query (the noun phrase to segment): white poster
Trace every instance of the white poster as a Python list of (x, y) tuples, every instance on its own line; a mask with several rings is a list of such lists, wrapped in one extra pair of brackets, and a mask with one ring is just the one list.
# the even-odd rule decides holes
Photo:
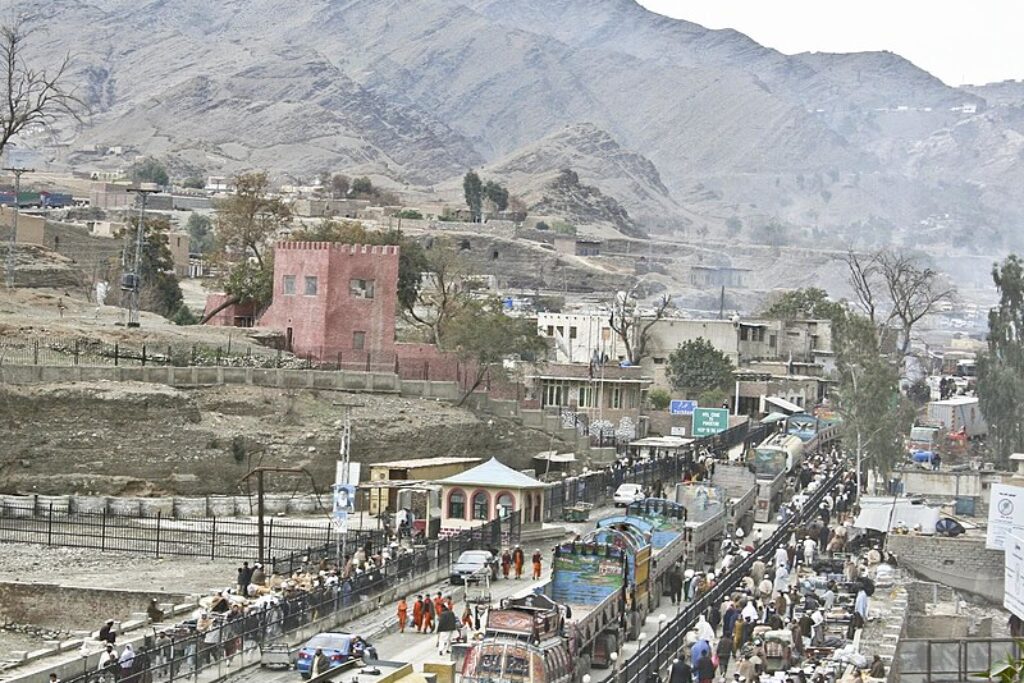
[(1007, 536), (1012, 533), (1024, 539), (1024, 488), (1002, 484), (993, 484), (991, 488), (986, 546), (990, 549), (1004, 550), (1007, 543)]
[(1017, 534), (1011, 534), (1005, 537), (1004, 607), (1017, 616), (1024, 619), (1024, 541)]

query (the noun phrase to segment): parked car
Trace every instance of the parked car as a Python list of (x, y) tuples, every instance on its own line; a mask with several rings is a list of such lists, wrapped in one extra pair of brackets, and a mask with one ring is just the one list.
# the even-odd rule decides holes
[(376, 650), (360, 636), (341, 632), (324, 632), (313, 637), (297, 652), (296, 669), (304, 679), (310, 678), (315, 654), (317, 649), (321, 649), (330, 663), (330, 669), (340, 666), (351, 660), (360, 658), (376, 660)]
[(464, 584), (466, 577), (485, 570), (492, 573), (498, 560), (487, 550), (470, 550), (463, 552), (452, 566), (450, 574), (450, 584)]
[(617, 488), (613, 495), (613, 501), (615, 505), (625, 507), (632, 503), (642, 501), (646, 496), (642, 486), (638, 484), (624, 483)]

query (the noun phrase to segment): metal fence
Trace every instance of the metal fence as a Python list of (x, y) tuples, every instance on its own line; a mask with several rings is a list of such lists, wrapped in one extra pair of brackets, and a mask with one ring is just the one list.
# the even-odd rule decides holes
[(564, 509), (581, 502), (599, 505), (608, 503), (616, 488), (623, 483), (638, 483), (650, 490), (659, 483), (677, 481), (688, 464), (693, 463), (695, 454), (703, 450), (720, 453), (742, 443), (760, 442), (771, 432), (767, 426), (761, 425), (749, 431), (746, 424), (742, 424), (710, 437), (705, 437), (693, 442), (688, 450), (666, 457), (637, 461), (630, 464), (618, 461), (604, 468), (576, 476), (566, 478), (549, 486), (544, 493), (544, 521), (555, 521)]
[(814, 492), (799, 514), (786, 521), (751, 554), (724, 576), (717, 586), (691, 603), (642, 646), (612, 680), (628, 683), (646, 683), (659, 675), (684, 648), (686, 634), (695, 624), (699, 615), (706, 613), (709, 608), (718, 608), (725, 596), (731, 593), (748, 573), (755, 559), (769, 559), (777, 547), (784, 544), (796, 525), (807, 523), (817, 511), (818, 504), (829, 490), (838, 482), (843, 472), (837, 471), (830, 476), (823, 485)]
[(309, 591), (298, 592), (274, 604), (267, 602), (244, 613), (217, 615), (210, 626), (192, 621), (166, 627), (156, 626), (136, 653), (130, 668), (114, 667), (107, 672), (83, 660), (83, 674), (64, 678), (65, 683), (146, 683), (197, 678), (200, 672), (214, 670), (218, 679), (235, 668), (255, 662), (263, 650), (274, 644), (295, 642), (354, 618), (366, 610), (360, 604), (404, 582), (432, 571), (447, 568), (463, 549), (483, 549), (497, 539), (510, 535), (518, 535), (519, 524), (515, 516), (493, 521), (443, 541), (420, 547), (377, 568), (336, 583), (319, 585)]
[(902, 639), (899, 644), (894, 671), (900, 681), (907, 683), (949, 683), (963, 681), (976, 681), (982, 678), (979, 674), (990, 670), (994, 664), (1005, 663), (1008, 656), (1016, 659), (1022, 656), (1020, 644), (1011, 638), (961, 638), (957, 639)]
[[(154, 556), (177, 555), (226, 559), (254, 559), (260, 556), (257, 522), (232, 518), (165, 518), (159, 510), (154, 516), (113, 514), (106, 512), (73, 512), (52, 504), (43, 512), (34, 504), (19, 505), (0, 500), (0, 542), (17, 542), (149, 554)], [(272, 518), (266, 519), (263, 557), (281, 556), (336, 541), (337, 533), (328, 522), (318, 525)], [(385, 532), (374, 530), (351, 530), (346, 537), (346, 543), (357, 544), (382, 542)]]

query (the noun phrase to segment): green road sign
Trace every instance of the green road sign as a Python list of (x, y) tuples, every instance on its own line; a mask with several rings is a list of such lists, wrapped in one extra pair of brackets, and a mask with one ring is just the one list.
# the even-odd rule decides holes
[(718, 408), (695, 408), (693, 415), (693, 422), (692, 435), (695, 437), (701, 437), (713, 435), (725, 431), (728, 427), (729, 410)]

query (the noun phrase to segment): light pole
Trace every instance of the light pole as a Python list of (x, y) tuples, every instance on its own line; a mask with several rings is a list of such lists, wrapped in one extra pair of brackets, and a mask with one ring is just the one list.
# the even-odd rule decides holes
[(20, 211), (20, 181), (22, 174), (34, 172), (34, 169), (15, 167), (7, 167), (2, 170), (10, 172), (15, 176), (15, 189), (14, 194), (12, 227), (7, 256), (7, 262), (6, 285), (9, 290), (15, 287), (15, 279), (16, 261), (15, 257), (17, 237), (18, 220)]
[(148, 195), (159, 192), (158, 188), (144, 187), (128, 187), (126, 192), (139, 194), (140, 200), (140, 208), (139, 221), (136, 233), (135, 251), (131, 274), (122, 274), (121, 287), (123, 296), (126, 300), (127, 318), (126, 327), (140, 327), (140, 310), (141, 266), (145, 228), (145, 214)]

